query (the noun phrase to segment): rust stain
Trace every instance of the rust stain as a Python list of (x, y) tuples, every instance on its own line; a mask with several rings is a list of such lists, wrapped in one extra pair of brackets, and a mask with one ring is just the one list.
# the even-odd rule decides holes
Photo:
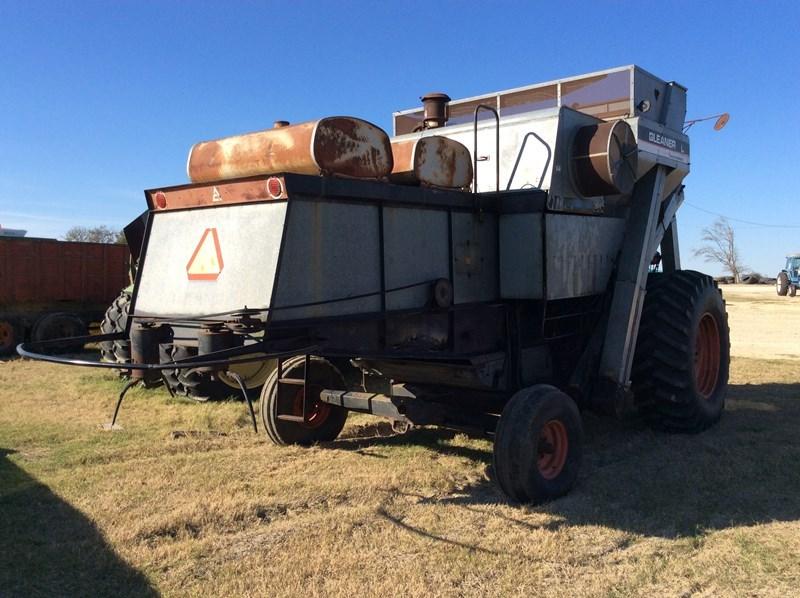
[(346, 117), (335, 117), (320, 121), (315, 135), (313, 149), (314, 157), (322, 172), (326, 174), (335, 174), (359, 178), (382, 178), (390, 173), (393, 165), (391, 147), (388, 136), (379, 128), (365, 121)]
[(286, 198), (285, 183), (281, 179), (281, 184), (283, 191), (279, 197), (273, 197), (269, 192), (266, 177), (253, 180), (190, 186), (180, 188), (145, 191), (150, 209), (167, 210), (216, 205), (237, 204), (258, 201), (281, 199)]
[(412, 139), (414, 140), (394, 141), (391, 144), (394, 164), (392, 172), (393, 175), (413, 172), (414, 157), (415, 149), (418, 139)]

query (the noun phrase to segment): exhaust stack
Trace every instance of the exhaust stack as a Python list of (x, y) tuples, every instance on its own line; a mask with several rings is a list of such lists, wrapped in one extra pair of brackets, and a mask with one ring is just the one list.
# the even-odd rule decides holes
[(439, 92), (433, 92), (425, 95), (420, 98), (423, 104), (424, 113), (423, 124), (423, 129), (430, 129), (442, 127), (446, 124), (449, 117), (448, 104), (451, 99), (447, 94)]

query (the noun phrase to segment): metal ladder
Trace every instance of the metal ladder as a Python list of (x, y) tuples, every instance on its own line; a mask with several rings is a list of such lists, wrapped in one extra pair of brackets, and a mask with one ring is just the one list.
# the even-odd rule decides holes
[(277, 383), (276, 387), (277, 397), (277, 408), (280, 409), (281, 405), (288, 404), (294, 405), (294, 401), (296, 396), (296, 389), (298, 386), (302, 387), (302, 411), (301, 415), (296, 415), (293, 410), (291, 413), (277, 413), (277, 419), (299, 423), (307, 424), (311, 413), (311, 404), (312, 399), (307, 391), (307, 384), (310, 370), (311, 356), (307, 353), (304, 358), (303, 378), (288, 378), (284, 377), (284, 358), (278, 358), (277, 365)]

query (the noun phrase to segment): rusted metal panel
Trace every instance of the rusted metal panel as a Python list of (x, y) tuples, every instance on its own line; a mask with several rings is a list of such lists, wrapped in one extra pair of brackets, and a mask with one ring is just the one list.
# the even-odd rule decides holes
[(7, 307), (22, 303), (28, 303), (34, 301), (37, 282), (35, 277), (38, 270), (36, 266), (39, 261), (39, 247), (32, 239), (22, 239), (20, 240), (0, 240), (0, 245), (2, 249), (7, 266), (8, 278), (3, 281), (2, 288), (6, 294), (2, 303)]
[(462, 144), (457, 141), (439, 136), (429, 136), (420, 138), (392, 142), (394, 165), (391, 180), (402, 183), (410, 183), (449, 188), (466, 188), (471, 185), (473, 176), (472, 162), (469, 150)]
[(547, 279), (546, 290), (548, 300), (578, 297), (598, 294), (605, 291), (619, 252), (625, 230), (625, 220), (620, 218), (597, 217), (567, 214), (547, 214), (545, 218), (546, 238), (546, 260), (545, 267)]
[(29, 311), (34, 308), (42, 310), (65, 308), (65, 303), (104, 306), (112, 301), (122, 288), (128, 285), (128, 246), (93, 243), (76, 243), (34, 238), (0, 238), (0, 272), (2, 276), (0, 287), (0, 308), (11, 311)]
[(187, 165), (187, 172), (190, 180), (197, 183), (266, 174), (286, 173), (309, 174), (329, 174), (360, 178), (383, 178), (392, 171), (392, 156), (389, 138), (382, 129), (366, 121), (350, 117), (331, 117), (314, 121), (199, 143), (190, 150)]
[(145, 192), (149, 209), (161, 211), (167, 210), (209, 206), (228, 205), (287, 198), (285, 184), (283, 177), (260, 177), (256, 179), (226, 183), (191, 185), (178, 187), (149, 190)]
[[(416, 284), (422, 281), (434, 281), (438, 279), (449, 279), (448, 213), (443, 210), (428, 210), (391, 207), (385, 207), (383, 215), (383, 233), (386, 288), (393, 289)], [(386, 310), (418, 309), (431, 301), (431, 286), (424, 285), (386, 293)]]
[(503, 299), (541, 299), (543, 295), (543, 280), (544, 274), (542, 244), (542, 214), (534, 213), (519, 213), (499, 215), (500, 256), (499, 268), (501, 295)]
[(481, 216), (470, 213), (452, 213), (452, 234), (454, 304), (461, 304), (495, 300), (499, 295), (498, 248), (498, 214), (485, 213)]

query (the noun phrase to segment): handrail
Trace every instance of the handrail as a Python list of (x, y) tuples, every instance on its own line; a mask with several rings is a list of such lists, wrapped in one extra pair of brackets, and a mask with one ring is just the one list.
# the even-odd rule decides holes
[(496, 192), (499, 193), (500, 148), (499, 140), (500, 122), (498, 111), (493, 107), (484, 104), (480, 104), (475, 108), (474, 115), (474, 135), (473, 158), (474, 169), (473, 170), (473, 193), (477, 194), (478, 190), (477, 179), (477, 166), (478, 160), (477, 149), (478, 131), (477, 127), (478, 123), (478, 114), (481, 109), (488, 110), (493, 113), (496, 123)]
[(506, 190), (510, 190), (515, 175), (522, 157), (528, 138), (532, 136), (536, 138), (539, 142), (543, 144), (547, 150), (547, 159), (542, 172), (537, 188), (541, 189), (548, 168), (552, 157), (552, 151), (550, 145), (536, 133), (531, 131), (524, 136), (523, 141), (506, 188)]

